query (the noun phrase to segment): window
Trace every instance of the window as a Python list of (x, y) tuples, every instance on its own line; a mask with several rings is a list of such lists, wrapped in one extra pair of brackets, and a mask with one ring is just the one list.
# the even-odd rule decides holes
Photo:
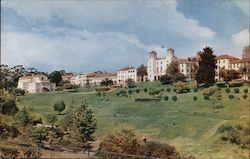
[(225, 60), (223, 60), (223, 63), (225, 63)]

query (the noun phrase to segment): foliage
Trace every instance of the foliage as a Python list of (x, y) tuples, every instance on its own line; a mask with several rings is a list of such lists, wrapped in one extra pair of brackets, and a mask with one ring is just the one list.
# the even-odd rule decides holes
[(79, 146), (83, 148), (88, 151), (92, 149), (92, 145), (90, 144), (95, 141), (95, 137), (93, 135), (95, 132), (97, 128), (97, 122), (92, 111), (89, 107), (87, 103), (83, 103), (78, 107), (77, 107), (73, 114), (73, 118), (72, 131), (70, 131), (74, 134), (71, 134), (73, 138)]
[(230, 94), (228, 97), (229, 99), (233, 99), (234, 97), (234, 95)]
[(239, 88), (235, 88), (234, 91), (235, 93), (239, 93), (240, 89), (239, 91)]
[(243, 85), (242, 81), (230, 81), (229, 83), (229, 87), (239, 87)]
[(241, 98), (245, 99), (249, 96), (246, 94), (245, 94), (241, 96), (243, 97)]
[(25, 127), (29, 124), (30, 120), (30, 116), (28, 111), (26, 107), (23, 107), (22, 109), (18, 111), (18, 112), (15, 116), (16, 119), (19, 124)]
[(193, 90), (194, 92), (198, 92), (198, 88), (194, 88)]
[(143, 82), (143, 77), (147, 75), (147, 67), (143, 65), (140, 65), (137, 69), (137, 75), (141, 77), (141, 78)]
[(100, 91), (109, 91), (111, 89), (107, 87), (100, 87), (95, 89), (97, 92)]
[(0, 151), (2, 155), (0, 157), (3, 158), (16, 158), (18, 156), (19, 152), (17, 149), (13, 148), (0, 148)]
[(188, 84), (180, 81), (176, 83), (175, 82), (174, 87), (176, 91), (176, 93), (185, 93), (189, 92), (190, 88), (189, 89)]
[(128, 88), (134, 88), (135, 87), (134, 83), (136, 83), (130, 78), (129, 78), (124, 82), (127, 84)]
[(230, 91), (230, 88), (226, 88), (225, 91), (226, 93), (230, 93), (231, 89)]
[(171, 84), (172, 83), (172, 79), (171, 76), (168, 75), (164, 75), (160, 77), (160, 80), (161, 84), (165, 85), (166, 84)]
[(49, 125), (50, 123), (53, 128), (56, 121), (57, 123), (58, 118), (56, 114), (52, 113), (49, 113), (45, 114), (45, 120)]
[[(69, 89), (76, 89), (78, 86), (70, 83), (67, 83), (63, 85), (63, 87), (61, 87), (62, 88), (70, 90)], [(57, 88), (58, 88), (58, 87)], [(60, 88), (60, 87), (59, 87)], [(60, 89), (59, 90), (60, 90)]]
[(167, 75), (172, 76), (173, 76), (177, 73), (179, 73), (179, 66), (178, 61), (175, 60), (171, 62), (167, 68), (166, 73)]
[(137, 94), (138, 93), (140, 92), (140, 89), (137, 89), (135, 90)]
[(199, 67), (197, 71), (196, 78), (198, 84), (203, 83), (207, 84), (205, 85), (210, 85), (214, 84), (215, 80), (214, 81), (215, 75), (215, 71), (216, 65), (215, 54), (214, 56), (212, 48), (208, 47), (204, 47), (202, 52), (199, 53), (200, 59), (199, 63)]
[(185, 82), (187, 77), (183, 74), (181, 73), (174, 73), (176, 74), (172, 75), (172, 81), (175, 82), (182, 81), (180, 82)]
[(171, 88), (167, 88), (166, 91), (169, 92), (171, 91)]
[(13, 115), (17, 113), (18, 111), (18, 109), (16, 105), (15, 99), (16, 97), (12, 94), (6, 93), (4, 94), (1, 90), (0, 93), (0, 113), (4, 114), (5, 115)]
[(168, 101), (169, 97), (168, 96), (164, 96), (164, 100), (167, 101)]
[(161, 98), (135, 98), (134, 101), (137, 102), (156, 102), (161, 101)]
[(54, 111), (57, 111), (60, 116), (60, 114), (65, 108), (65, 104), (64, 101), (58, 101), (54, 103), (53, 107)]
[(217, 87), (222, 88), (226, 87), (226, 82), (224, 81), (218, 81), (220, 82), (216, 82)]
[(149, 90), (146, 88), (143, 89), (145, 93)]
[(194, 96), (193, 99), (195, 101), (198, 99), (197, 96)]
[(23, 96), (25, 93), (25, 91), (21, 89), (16, 88), (15, 90), (14, 88), (14, 94), (17, 96)]
[(246, 93), (248, 93), (248, 89), (246, 87), (244, 90), (244, 93), (248, 94)]
[(203, 94), (204, 100), (209, 100), (210, 98), (210, 96), (206, 94), (204, 96)]
[(213, 87), (205, 88), (202, 92), (203, 95), (207, 95), (210, 96), (214, 94), (217, 90), (216, 88), (212, 86)]
[(107, 86), (105, 87), (112, 85), (113, 85), (113, 81), (107, 78), (106, 79), (101, 81), (101, 86)]
[(172, 100), (175, 101), (177, 101), (177, 96), (175, 94), (173, 97), (172, 95)]
[(34, 127), (36, 128), (32, 128), (30, 135), (30, 136), (33, 140), (34, 142), (38, 143), (42, 143), (43, 140), (47, 140), (48, 133), (48, 129), (43, 127)]
[(0, 139), (15, 138), (20, 134), (20, 133), (16, 127), (14, 126), (8, 125), (5, 123), (0, 123)]
[(249, 149), (250, 147), (250, 137), (249, 139), (250, 132), (250, 128), (249, 124), (236, 125), (232, 125), (227, 123), (219, 127), (217, 131), (220, 133), (220, 137), (222, 141), (226, 142), (228, 141), (229, 143), (238, 145), (243, 149)]
[(222, 69), (224, 70), (220, 70), (220, 77), (222, 77), (224, 81), (228, 82), (232, 80), (238, 79), (240, 74), (238, 71), (231, 69), (232, 70), (228, 70)]
[(58, 86), (59, 84), (62, 80), (62, 76), (60, 72), (59, 71), (56, 71), (52, 72), (49, 76), (50, 82), (57, 84), (55, 85)]
[(217, 105), (213, 106), (213, 109), (220, 109), (224, 108), (224, 106), (220, 104), (215, 104)]
[(155, 95), (160, 93), (162, 91), (154, 89), (150, 89), (148, 93), (150, 95), (155, 96)]

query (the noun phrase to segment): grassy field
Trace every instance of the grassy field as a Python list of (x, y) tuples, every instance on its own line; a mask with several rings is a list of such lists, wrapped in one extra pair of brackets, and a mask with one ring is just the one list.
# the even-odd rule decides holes
[[(161, 86), (158, 82), (137, 84), (140, 89), (140, 93), (133, 93), (127, 97), (120, 97), (115, 94), (120, 91), (119, 89), (106, 94), (106, 101), (102, 97), (98, 97), (95, 92), (88, 91), (72, 92), (59, 92), (28, 95), (21, 97), (17, 103), (18, 107), (27, 106), (32, 112), (42, 114), (52, 111), (53, 104), (58, 100), (64, 100), (67, 106), (76, 106), (80, 105), (82, 101), (87, 100), (95, 114), (98, 122), (98, 128), (96, 133), (97, 139), (101, 140), (103, 137), (119, 125), (126, 124), (135, 128), (136, 132), (139, 136), (145, 136), (150, 140), (157, 140), (161, 142), (166, 142), (176, 146), (177, 149), (185, 153), (192, 154), (197, 157), (202, 159), (209, 158), (247, 158), (248, 152), (240, 150), (235, 146), (219, 142), (218, 135), (216, 131), (219, 126), (227, 122), (242, 123), (249, 121), (249, 97), (244, 100), (240, 97), (243, 95), (243, 91), (237, 94), (233, 93), (225, 93), (224, 89), (221, 90), (222, 100), (217, 101), (213, 100), (204, 100), (200, 90), (197, 92), (190, 91), (192, 92), (181, 94), (176, 94), (171, 88), (171, 92), (164, 91), (163, 96), (168, 95), (170, 99), (168, 101), (150, 102), (134, 102), (134, 98), (145, 97), (149, 97), (148, 93), (143, 92), (143, 88), (154, 88), (158, 89), (172, 87), (170, 86)], [(171, 100), (171, 95), (177, 95), (178, 99), (176, 102)], [(227, 98), (229, 94), (233, 94), (235, 98), (231, 99)], [(221, 109), (214, 108), (219, 105), (225, 106)], [(198, 101), (193, 101), (194, 96), (198, 97)], [(240, 87), (241, 90), (246, 87)], [(64, 117), (60, 114), (60, 118)]]

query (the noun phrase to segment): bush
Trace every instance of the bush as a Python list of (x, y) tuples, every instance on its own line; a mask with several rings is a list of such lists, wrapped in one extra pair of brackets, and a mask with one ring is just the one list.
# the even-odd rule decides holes
[(194, 102), (195, 101), (198, 99), (195, 95), (193, 98)]
[(120, 96), (120, 93), (118, 92), (117, 91), (116, 96)]
[(167, 75), (164, 75), (160, 77), (160, 80), (161, 84), (165, 85), (166, 84), (171, 84), (172, 82), (172, 81), (171, 77)]
[(161, 101), (161, 98), (137, 98), (133, 101), (138, 102), (152, 102), (152, 101), (156, 102)]
[(243, 85), (243, 82), (241, 81), (230, 81), (229, 83), (229, 87), (239, 87)]
[(226, 93), (230, 93), (230, 88), (226, 88), (225, 91)]
[(235, 93), (239, 93), (239, 88), (235, 88), (234, 91)]
[(130, 89), (128, 91), (129, 94), (132, 94), (133, 91)]
[(177, 96), (172, 96), (172, 100), (175, 101), (177, 101)]
[(23, 96), (25, 93), (26, 92), (22, 89), (20, 89), (16, 88), (14, 91), (15, 95), (18, 96)]
[(244, 93), (248, 94), (246, 93), (248, 93), (248, 89), (246, 87), (244, 90)]
[(98, 92), (99, 90), (100, 92), (103, 91), (101, 92), (105, 91), (109, 91), (111, 89), (107, 87), (101, 87), (97, 88), (94, 90)]
[(150, 89), (152, 90), (149, 90), (148, 94), (150, 95), (154, 95), (153, 96), (160, 93), (160, 90)]
[(233, 99), (234, 97), (234, 95), (230, 94), (228, 97), (229, 99)]
[(207, 87), (209, 88), (205, 88), (202, 93), (203, 95), (207, 95), (210, 96), (214, 94), (215, 93), (217, 89), (214, 87)]
[(194, 92), (198, 92), (198, 88), (194, 88), (193, 90)]
[(244, 99), (245, 99), (249, 96), (245, 94), (241, 97)]
[(210, 99), (209, 95), (203, 95), (204, 99), (205, 100), (209, 100)]
[(136, 93), (139, 93), (140, 91), (140, 89), (136, 89)]
[(213, 109), (220, 109), (224, 108), (224, 106), (220, 104), (215, 104), (217, 105), (213, 106)]
[(148, 90), (147, 88), (144, 88), (144, 89), (145, 94)]
[(65, 108), (65, 104), (64, 101), (58, 101), (54, 103), (53, 107), (54, 111), (57, 111), (60, 116), (60, 114)]
[(164, 100), (167, 101), (168, 101), (169, 97), (168, 96), (164, 96)]
[(169, 92), (172, 90), (169, 88), (167, 88), (166, 91)]
[(175, 82), (180, 82), (178, 81), (182, 82), (185, 82), (186, 78), (187, 78), (184, 74), (180, 73), (175, 73), (172, 77), (172, 81)]
[(216, 86), (220, 88), (222, 88), (226, 87), (226, 82), (222, 81), (218, 81), (220, 82), (216, 82)]
[(188, 83), (180, 82), (180, 81), (174, 84), (174, 88), (176, 89), (176, 93), (185, 93), (189, 92), (190, 89), (189, 88), (187, 84)]

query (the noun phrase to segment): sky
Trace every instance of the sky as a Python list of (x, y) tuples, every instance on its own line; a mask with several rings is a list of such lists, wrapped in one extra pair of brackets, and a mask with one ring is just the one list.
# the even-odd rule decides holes
[(21, 64), (26, 67), (34, 67), (41, 71), (49, 72), (63, 69), (69, 72), (81, 72), (86, 73), (100, 70), (114, 72), (125, 66), (131, 65), (136, 67), (142, 64), (147, 64), (150, 51), (156, 50), (160, 57), (165, 57), (167, 48), (173, 48), (177, 57), (182, 58), (192, 57), (204, 47), (209, 46), (213, 48), (215, 54), (229, 54), (237, 57), (241, 56), (243, 47), (249, 44), (249, 0), (135, 0), (52, 0), (1, 0), (1, 63), (12, 66)]

